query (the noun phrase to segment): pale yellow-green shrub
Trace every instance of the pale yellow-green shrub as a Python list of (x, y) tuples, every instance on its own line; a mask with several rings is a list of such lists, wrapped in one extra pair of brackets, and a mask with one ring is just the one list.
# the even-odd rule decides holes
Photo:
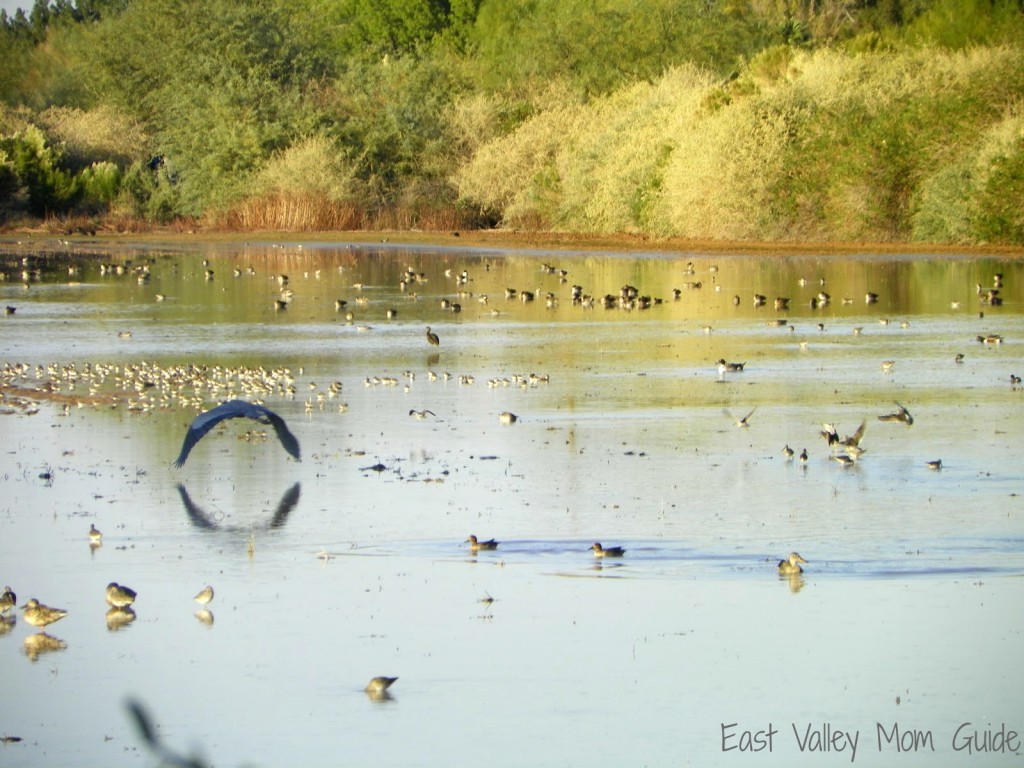
[(63, 145), (70, 159), (74, 162), (85, 164), (101, 161), (110, 161), (126, 166), (134, 160), (149, 159), (143, 157), (148, 143), (145, 131), (138, 122), (109, 106), (102, 106), (88, 110), (71, 107), (51, 107), (36, 115), (36, 121), (43, 129), (51, 143)]

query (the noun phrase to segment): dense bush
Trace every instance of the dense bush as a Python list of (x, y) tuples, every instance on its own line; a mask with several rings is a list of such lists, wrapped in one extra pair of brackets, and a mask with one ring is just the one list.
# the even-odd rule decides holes
[(42, 216), (86, 211), (165, 222), (192, 216), (220, 226), (292, 228), (463, 226), (482, 223), (572, 230), (718, 238), (936, 240), (956, 242), (1024, 242), (1021, 113), (1024, 96), (1024, 0), (634, 0), (277, 0), (37, 0), (30, 12), (0, 19), (0, 204)]

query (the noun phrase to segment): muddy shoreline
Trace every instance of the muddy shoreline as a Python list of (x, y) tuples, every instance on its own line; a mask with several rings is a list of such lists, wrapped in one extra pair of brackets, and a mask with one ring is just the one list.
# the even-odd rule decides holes
[[(250, 241), (383, 243), (564, 251), (608, 251), (694, 254), (707, 253), (721, 254), (738, 253), (742, 254), (840, 256), (866, 254), (965, 256), (992, 256), (1024, 258), (1024, 246), (996, 245), (964, 245), (941, 243), (802, 241), (758, 241), (696, 240), (681, 238), (662, 238), (630, 234), (599, 234), (546, 231), (502, 230), (465, 230), (456, 232), (367, 230), (328, 232), (234, 231), (198, 229), (183, 231), (174, 227), (119, 234), (102, 232), (94, 236), (74, 236), (73, 242), (118, 244), (128, 241), (146, 243), (242, 243)], [(61, 235), (39, 228), (0, 232), (0, 243), (18, 242), (23, 246), (35, 246)]]

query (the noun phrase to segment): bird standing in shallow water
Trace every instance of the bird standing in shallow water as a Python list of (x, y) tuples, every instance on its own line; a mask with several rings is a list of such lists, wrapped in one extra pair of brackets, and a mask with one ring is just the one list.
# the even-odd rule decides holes
[(264, 406), (241, 400), (230, 400), (197, 416), (188, 428), (179, 456), (173, 466), (180, 468), (185, 462), (192, 448), (221, 421), (242, 417), (253, 419), (263, 424), (272, 425), (285, 450), (297, 460), (301, 460), (298, 441), (290, 431), (282, 418)]
[(106, 586), (106, 601), (108, 605), (117, 608), (123, 608), (132, 605), (137, 597), (137, 593), (133, 590), (113, 582)]
[(13, 592), (9, 586), (6, 586), (2, 594), (0, 594), (0, 615), (5, 615), (11, 612), (16, 607), (17, 601), (16, 595)]
[(193, 597), (194, 601), (204, 606), (208, 605), (214, 599), (214, 591), (212, 586), (208, 585)]
[(32, 598), (25, 605), (21, 606), (24, 612), (23, 614), (25, 621), (34, 626), (41, 627), (57, 621), (65, 617), (69, 613), (65, 610), (52, 608), (40, 603), (37, 599)]
[(599, 543), (594, 543), (591, 548), (593, 551), (595, 557), (622, 557), (626, 551), (621, 547), (613, 547), (605, 548)]
[(90, 527), (89, 536), (90, 542), (94, 544), (98, 544), (102, 542), (102, 532), (97, 529), (93, 523)]
[(803, 573), (803, 570), (799, 563), (808, 563), (805, 559), (796, 552), (791, 552), (786, 559), (780, 560), (777, 565), (779, 575), (790, 575)]
[(426, 327), (426, 339), (429, 344), (433, 346), (439, 346), (439, 339), (438, 335), (432, 332), (430, 327)]

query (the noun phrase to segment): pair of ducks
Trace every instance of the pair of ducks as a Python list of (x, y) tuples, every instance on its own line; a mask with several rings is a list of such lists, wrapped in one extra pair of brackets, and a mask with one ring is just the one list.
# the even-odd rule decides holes
[[(809, 563), (799, 553), (791, 552), (788, 557), (778, 562), (777, 568), (780, 575), (794, 575), (804, 573), (800, 563)], [(596, 557), (622, 557), (626, 551), (621, 547), (603, 547), (599, 542), (595, 542), (591, 548)], [(471, 551), (475, 552), (481, 550), (493, 550), (497, 548), (499, 543), (493, 539), (484, 541), (480, 541), (475, 535), (470, 535), (466, 542), (470, 544)]]
[[(470, 546), (470, 551), (474, 553), (483, 550), (496, 550), (500, 543), (493, 539), (482, 541), (475, 535), (470, 535), (466, 541)], [(605, 548), (599, 543), (595, 542), (591, 548), (595, 557), (622, 557), (626, 551), (621, 547), (613, 547)]]

